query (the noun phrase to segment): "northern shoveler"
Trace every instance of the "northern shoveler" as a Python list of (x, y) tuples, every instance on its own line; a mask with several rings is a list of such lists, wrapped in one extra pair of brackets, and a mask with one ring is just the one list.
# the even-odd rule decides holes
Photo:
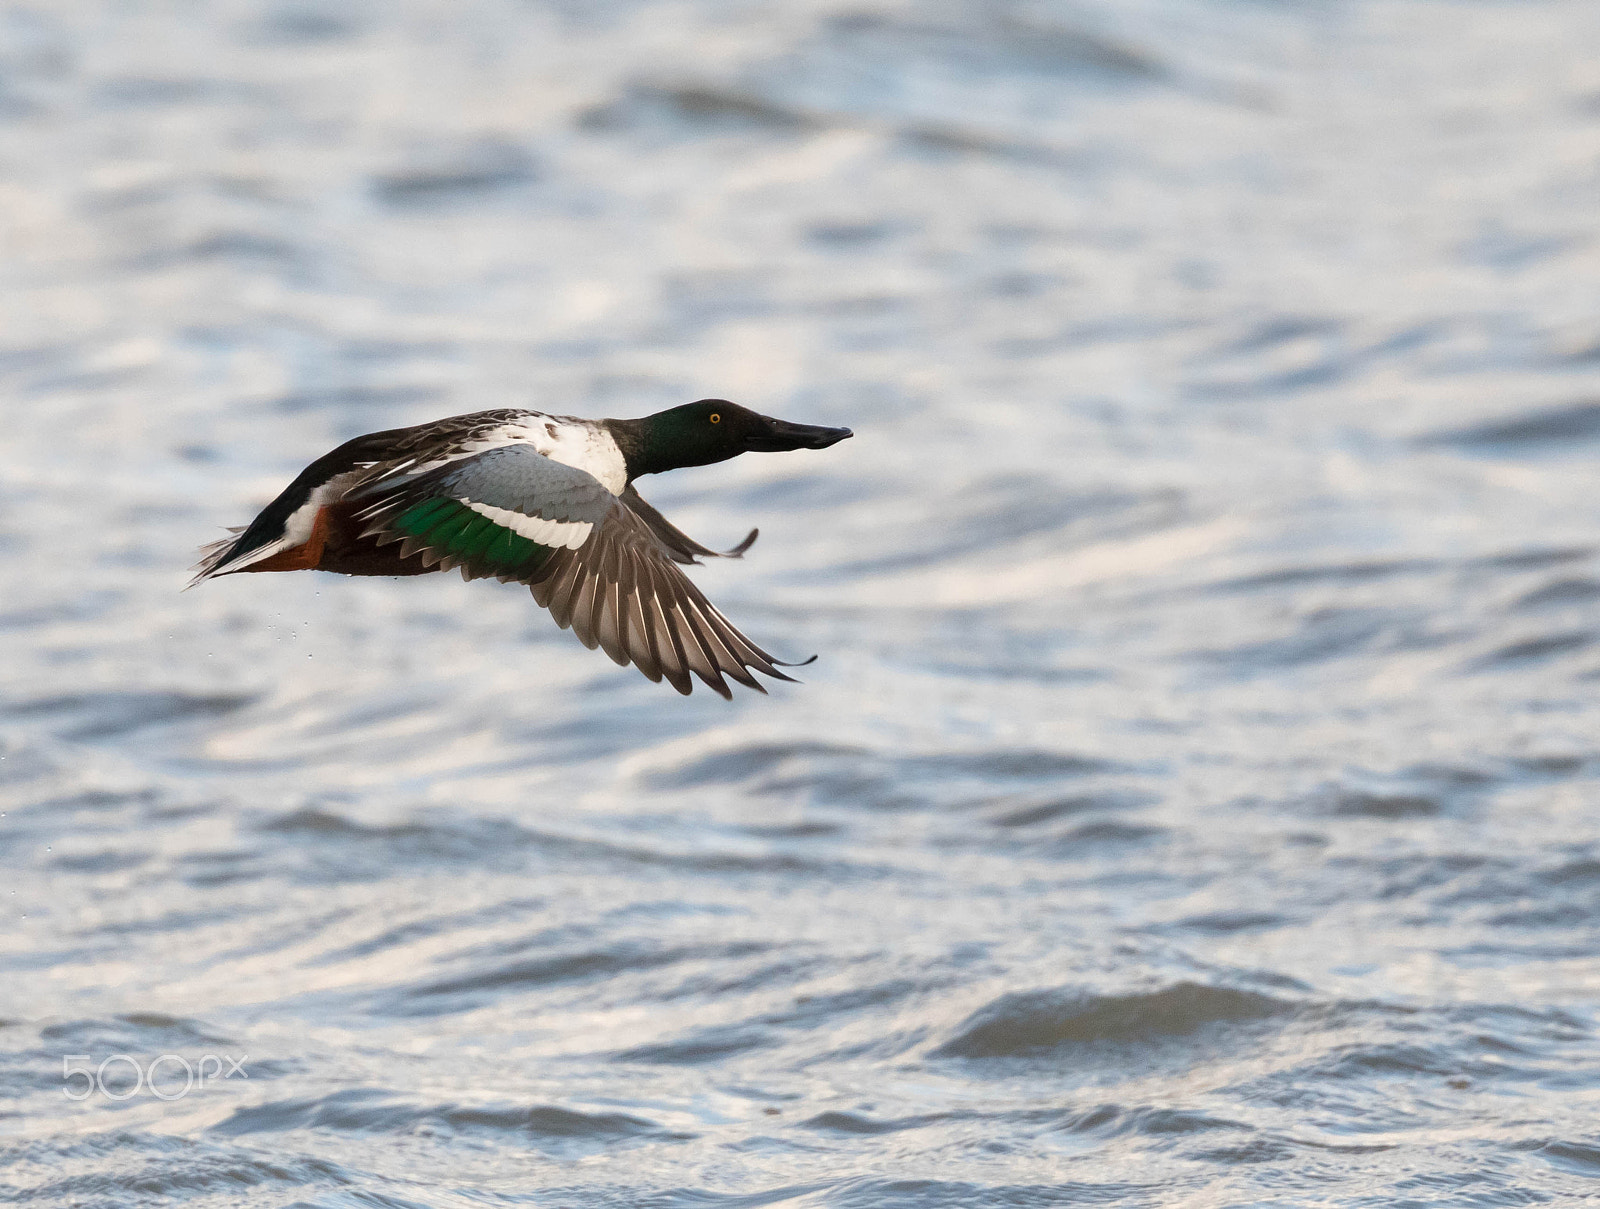
[(682, 695), (691, 693), (691, 672), (724, 697), (732, 695), (724, 676), (764, 692), (751, 671), (787, 681), (778, 661), (745, 638), (678, 568), (704, 557), (739, 557), (758, 536), (755, 529), (734, 549), (719, 554), (687, 537), (637, 494), (632, 482), (641, 475), (724, 461), (745, 452), (825, 448), (853, 435), (849, 429), (798, 424), (769, 418), (727, 401), (710, 398), (631, 420), (591, 420), (512, 409), (484, 411), (354, 438), (314, 461), (246, 527), (203, 549), (194, 582), (232, 573), (317, 569), (352, 575), (409, 575), (460, 568), (465, 579), (489, 577), (528, 584), (536, 601), (592, 649), (598, 645), (619, 665), (633, 664), (652, 681), (668, 680)]

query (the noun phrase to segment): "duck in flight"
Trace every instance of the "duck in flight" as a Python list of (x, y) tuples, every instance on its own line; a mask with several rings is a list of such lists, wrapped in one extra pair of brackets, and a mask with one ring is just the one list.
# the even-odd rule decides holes
[(711, 398), (636, 419), (591, 420), (513, 409), (484, 411), (354, 438), (314, 461), (247, 526), (204, 548), (193, 583), (232, 573), (315, 569), (353, 575), (411, 575), (460, 568), (465, 579), (489, 577), (528, 584), (537, 603), (593, 650), (598, 645), (620, 666), (631, 662), (653, 682), (665, 678), (681, 694), (691, 693), (691, 672), (724, 697), (732, 698), (726, 677), (764, 693), (751, 671), (788, 681), (777, 660), (742, 635), (679, 569), (704, 557), (740, 557), (759, 531), (721, 555), (685, 536), (639, 495), (632, 483), (642, 475), (724, 461), (745, 452), (826, 448), (852, 435), (850, 429), (797, 424), (770, 418), (724, 400)]

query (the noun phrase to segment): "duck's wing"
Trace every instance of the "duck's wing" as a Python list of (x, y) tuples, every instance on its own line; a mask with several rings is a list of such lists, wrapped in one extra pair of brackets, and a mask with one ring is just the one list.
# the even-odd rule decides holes
[(695, 541), (674, 526), (656, 509), (641, 497), (632, 485), (628, 483), (620, 497), (621, 501), (645, 522), (673, 561), (685, 565), (699, 565), (699, 558), (740, 558), (751, 546), (760, 534), (754, 527), (740, 544), (726, 551), (715, 551)]
[(548, 458), (528, 444), (514, 444), (489, 450), (401, 481), (379, 480), (351, 494), (370, 501), (357, 516), (380, 543), (402, 542), (401, 557), (416, 555), (429, 565), (459, 566), (465, 578), (491, 577), (525, 583), (562, 628), (570, 628), (589, 648), (600, 647), (620, 666), (631, 662), (652, 681), (668, 680), (680, 693), (689, 694), (695, 675), (724, 697), (732, 697), (727, 677), (764, 693), (751, 671), (788, 681), (775, 659), (745, 638), (674, 564), (684, 549), (663, 539), (647, 519), (585, 471)]
[(318, 512), (325, 505), (336, 503), (374, 481), (390, 483), (461, 457), (525, 413), (504, 409), (456, 416), (413, 427), (376, 432), (355, 437), (309, 464), (247, 527), (229, 529), (229, 536), (204, 546), (190, 588), (209, 577), (243, 571), (307, 540)]
[(529, 583), (534, 595), (563, 628), (569, 626), (590, 647), (600, 646), (618, 664), (634, 663), (652, 681), (665, 678), (682, 694), (691, 692), (691, 672), (724, 697), (732, 695), (724, 676), (764, 693), (752, 670), (783, 681), (792, 679), (777, 669), (781, 662), (751, 642), (690, 581), (644, 519), (616, 497), (613, 507), (582, 548), (556, 550)]

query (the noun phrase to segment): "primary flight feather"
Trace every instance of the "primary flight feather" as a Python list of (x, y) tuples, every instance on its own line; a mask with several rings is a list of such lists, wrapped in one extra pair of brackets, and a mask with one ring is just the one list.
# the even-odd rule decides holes
[(724, 697), (732, 697), (727, 678), (764, 692), (752, 671), (787, 681), (781, 663), (742, 635), (679, 569), (704, 557), (738, 557), (755, 541), (755, 529), (735, 549), (719, 554), (688, 538), (638, 495), (632, 482), (641, 475), (722, 461), (746, 452), (825, 448), (851, 436), (851, 431), (775, 420), (723, 400), (702, 400), (639, 419), (596, 421), (515, 409), (487, 411), (357, 437), (314, 461), (246, 527), (204, 549), (193, 583), (232, 573), (317, 569), (352, 575), (409, 575), (460, 568), (465, 579), (489, 577), (528, 584), (536, 601), (587, 644), (688, 695), (695, 675)]

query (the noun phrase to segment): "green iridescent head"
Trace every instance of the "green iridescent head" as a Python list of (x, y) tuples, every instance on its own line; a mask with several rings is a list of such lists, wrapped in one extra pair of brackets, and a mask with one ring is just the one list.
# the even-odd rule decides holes
[(706, 399), (676, 407), (640, 419), (606, 421), (627, 463), (629, 479), (682, 467), (706, 465), (726, 460), (747, 452), (770, 452), (825, 448), (851, 436), (851, 430), (793, 423), (767, 417), (725, 400)]

